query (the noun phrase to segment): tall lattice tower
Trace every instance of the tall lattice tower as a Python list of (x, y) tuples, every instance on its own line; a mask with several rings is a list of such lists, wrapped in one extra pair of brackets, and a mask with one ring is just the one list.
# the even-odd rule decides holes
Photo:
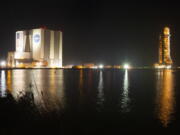
[(160, 36), (159, 51), (159, 64), (171, 65), (172, 64), (172, 60), (170, 54), (170, 29), (167, 27), (165, 27), (162, 34)]

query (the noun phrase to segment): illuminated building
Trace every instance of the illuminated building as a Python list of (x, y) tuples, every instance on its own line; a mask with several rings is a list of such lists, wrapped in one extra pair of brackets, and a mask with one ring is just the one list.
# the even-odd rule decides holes
[(159, 52), (159, 65), (171, 65), (172, 63), (171, 57), (170, 54), (170, 29), (167, 27), (165, 27), (162, 34), (160, 36)]
[(28, 65), (35, 66), (58, 67), (62, 67), (62, 33), (61, 31), (57, 31), (51, 30), (44, 28), (40, 28), (36, 29), (26, 30), (16, 32), (16, 48), (15, 52), (9, 52), (8, 55), (8, 65), (11, 67), (19, 67), (19, 65)]

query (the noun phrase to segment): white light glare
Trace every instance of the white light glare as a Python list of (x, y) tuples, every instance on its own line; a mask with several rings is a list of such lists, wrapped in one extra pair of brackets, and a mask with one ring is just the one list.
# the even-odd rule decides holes
[(169, 65), (165, 67), (168, 69), (171, 69), (171, 65)]
[(1, 66), (5, 66), (6, 64), (6, 62), (5, 61), (1, 61)]
[(96, 66), (91, 67), (94, 69), (95, 69), (99, 68)]
[(104, 68), (104, 65), (100, 64), (102, 65), (99, 65), (100, 70), (101, 69)]
[(129, 65), (127, 64), (125, 64), (124, 67), (124, 69), (129, 69)]

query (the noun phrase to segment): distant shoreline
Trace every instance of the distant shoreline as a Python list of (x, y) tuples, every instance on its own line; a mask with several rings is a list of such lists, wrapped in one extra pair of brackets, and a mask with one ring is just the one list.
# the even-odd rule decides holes
[[(32, 70), (37, 70), (41, 69), (45, 70), (49, 69), (47, 70), (51, 69), (55, 69), (58, 70), (56, 69), (60, 70), (58, 69), (71, 70), (125, 70), (127, 69), (121, 68), (106, 68), (100, 69), (86, 68), (80, 68), (82, 69), (74, 68), (0, 68), (0, 70), (17, 70), (21, 69)], [(144, 69), (154, 69), (158, 70), (167, 69), (165, 68), (160, 68), (160, 69), (152, 67), (134, 67), (132, 68), (126, 70), (129, 70)], [(173, 68), (169, 68), (172, 69), (180, 69), (180, 67), (171, 67)]]

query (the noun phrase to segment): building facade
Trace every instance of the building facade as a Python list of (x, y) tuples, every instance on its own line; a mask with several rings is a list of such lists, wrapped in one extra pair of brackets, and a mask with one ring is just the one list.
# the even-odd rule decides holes
[[(15, 54), (9, 53), (8, 58), (8, 65), (14, 67), (19, 67), (17, 66), (21, 63), (22, 64), (29, 63), (29, 65), (34, 66), (56, 67), (62, 67), (62, 55), (63, 39), (62, 32), (60, 31), (56, 31), (42, 28), (38, 28), (38, 29), (27, 30), (19, 31), (16, 32), (16, 49), (14, 53)], [(12, 61), (12, 56), (14, 56), (13, 59)], [(13, 64), (12, 62), (13, 60)]]

